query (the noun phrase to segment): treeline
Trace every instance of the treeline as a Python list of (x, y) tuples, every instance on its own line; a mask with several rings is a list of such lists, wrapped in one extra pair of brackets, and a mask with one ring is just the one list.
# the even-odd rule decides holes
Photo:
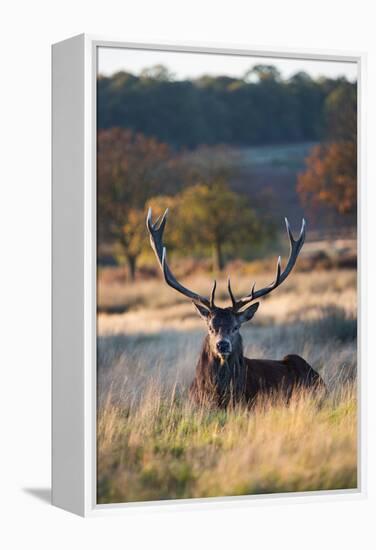
[(194, 148), (202, 144), (211, 145), (220, 143), (234, 146), (239, 146), (308, 141), (321, 141), (327, 132), (325, 108), (329, 96), (343, 88), (356, 90), (356, 84), (348, 82), (345, 78), (330, 79), (326, 78), (313, 79), (306, 73), (300, 72), (288, 79), (283, 79), (274, 66), (256, 65), (241, 78), (203, 76), (195, 80), (176, 81), (164, 66), (158, 66), (145, 70), (138, 76), (125, 72), (119, 72), (110, 77), (98, 76), (98, 129), (122, 127), (153, 137), (175, 148)]

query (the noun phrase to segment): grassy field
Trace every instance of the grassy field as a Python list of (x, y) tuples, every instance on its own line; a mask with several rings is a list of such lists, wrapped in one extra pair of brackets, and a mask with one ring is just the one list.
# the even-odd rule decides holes
[[(300, 353), (323, 377), (329, 389), (328, 397), (297, 393), (288, 406), (262, 400), (251, 410), (241, 408), (225, 411), (204, 410), (195, 407), (187, 400), (187, 389), (194, 375), (195, 364), (205, 331), (191, 304), (157, 280), (141, 281), (130, 287), (104, 277), (99, 282), (99, 303), (121, 301), (127, 308), (122, 314), (98, 314), (98, 503), (120, 502), (329, 489), (354, 488), (357, 483), (356, 325), (356, 273), (352, 270), (332, 270), (313, 273), (294, 273), (279, 290), (263, 301), (254, 321), (242, 329), (246, 357), (279, 359), (288, 353)], [(208, 293), (210, 282), (205, 274), (190, 277), (189, 285), (200, 292)], [(239, 274), (232, 285), (238, 294), (249, 290), (252, 278), (247, 274)], [(258, 273), (256, 279), (261, 284), (271, 280), (271, 273)], [(219, 280), (219, 298), (226, 301), (225, 280)]]

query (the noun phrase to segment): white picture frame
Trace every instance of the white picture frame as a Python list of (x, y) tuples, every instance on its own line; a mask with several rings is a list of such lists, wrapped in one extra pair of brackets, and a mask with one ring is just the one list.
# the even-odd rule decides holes
[[(175, 508), (185, 506), (245, 506), (266, 504), (272, 499), (273, 503), (364, 498), (366, 494), (366, 406), (365, 399), (366, 370), (363, 355), (365, 348), (364, 320), (366, 315), (365, 282), (365, 209), (364, 138), (365, 134), (364, 89), (365, 54), (321, 51), (267, 50), (249, 46), (237, 47), (220, 44), (160, 44), (130, 43), (83, 34), (52, 45), (52, 212), (53, 219), (52, 288), (53, 307), (52, 320), (52, 501), (54, 505), (82, 516), (89, 516), (111, 513), (149, 506)], [(359, 322), (358, 355), (358, 489), (234, 497), (139, 503), (97, 505), (96, 500), (96, 99), (97, 51), (98, 47), (108, 47), (200, 53), (349, 62), (356, 63), (358, 68), (358, 315)]]

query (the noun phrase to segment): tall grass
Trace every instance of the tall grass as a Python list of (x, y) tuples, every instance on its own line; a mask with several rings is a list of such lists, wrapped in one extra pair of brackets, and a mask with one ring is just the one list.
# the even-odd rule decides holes
[[(102, 503), (316, 490), (354, 488), (357, 484), (356, 323), (355, 275), (351, 272), (323, 272), (318, 278), (305, 274), (298, 274), (294, 289), (287, 283), (284, 291), (263, 302), (255, 322), (242, 329), (246, 357), (278, 359), (289, 353), (299, 353), (321, 374), (329, 390), (327, 397), (297, 391), (288, 406), (277, 400), (260, 399), (252, 409), (239, 408), (223, 411), (194, 407), (187, 397), (187, 389), (194, 375), (194, 369), (204, 332), (201, 322), (194, 314), (192, 306), (183, 302), (171, 291), (162, 291), (155, 299), (160, 305), (144, 302), (145, 285), (136, 286), (129, 311), (120, 315), (100, 315), (98, 321), (98, 419), (97, 430), (98, 502)], [(200, 290), (198, 279), (194, 288)]]
[(314, 396), (301, 392), (295, 394), (287, 407), (284, 403), (262, 401), (250, 410), (239, 408), (227, 411), (209, 410), (195, 407), (173, 391), (165, 395), (157, 383), (151, 383), (140, 401), (135, 401), (125, 408), (109, 401), (100, 407), (98, 417), (98, 502), (102, 503), (250, 494), (349, 488), (356, 487), (356, 398), (353, 384), (344, 385), (336, 396), (324, 401), (322, 396)]

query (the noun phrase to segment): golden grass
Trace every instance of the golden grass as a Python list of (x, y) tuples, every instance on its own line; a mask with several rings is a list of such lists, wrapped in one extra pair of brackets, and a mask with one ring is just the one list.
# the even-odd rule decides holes
[(289, 404), (261, 402), (251, 410), (241, 408), (228, 411), (213, 411), (194, 408), (184, 399), (173, 394), (166, 395), (155, 385), (151, 385), (140, 402), (125, 409), (109, 402), (98, 410), (98, 502), (102, 503), (232, 495), (352, 488), (357, 486), (356, 449), (356, 398), (353, 384), (344, 386), (338, 396), (325, 401), (304, 393), (297, 393)]
[[(125, 313), (113, 314), (99, 313), (98, 318), (98, 326), (101, 334), (155, 332), (168, 329), (179, 330), (189, 330), (202, 327), (202, 323), (188, 300), (165, 285), (159, 278), (158, 280), (140, 281), (132, 285), (116, 283), (109, 285), (99, 282), (98, 289), (98, 299), (101, 307), (113, 307), (126, 310)], [(319, 318), (324, 308), (341, 306), (347, 314), (353, 315), (356, 309), (356, 272), (352, 270), (332, 270), (315, 273), (314, 277), (309, 273), (296, 273), (284, 283), (283, 287), (264, 299), (255, 319), (256, 324), (271, 324)], [(253, 277), (248, 275), (233, 277), (233, 288), (236, 295), (249, 293), (254, 279), (258, 288), (272, 281), (274, 272), (268, 272)], [(211, 279), (207, 274), (182, 280), (187, 286), (204, 295), (209, 295), (211, 288)], [(218, 282), (217, 298), (218, 305), (230, 305), (227, 290), (227, 280), (219, 277)]]
[[(98, 319), (98, 502), (102, 503), (316, 490), (354, 488), (357, 483), (356, 324), (356, 276), (354, 271), (332, 271), (315, 274), (297, 273), (269, 298), (264, 300), (254, 321), (242, 329), (246, 357), (278, 359), (289, 353), (299, 353), (322, 375), (330, 391), (329, 398), (297, 392), (288, 406), (277, 402), (261, 401), (252, 409), (239, 408), (227, 411), (207, 410), (193, 407), (186, 397), (205, 330), (192, 305), (158, 281), (145, 281), (124, 289), (121, 297), (129, 310), (119, 315), (99, 314)], [(209, 284), (207, 277), (198, 276), (189, 282), (200, 292), (207, 292)], [(250, 277), (241, 277), (233, 282), (239, 293), (249, 289)], [(222, 279), (219, 297), (225, 299), (225, 284)], [(271, 273), (257, 279), (261, 285), (271, 278)]]

